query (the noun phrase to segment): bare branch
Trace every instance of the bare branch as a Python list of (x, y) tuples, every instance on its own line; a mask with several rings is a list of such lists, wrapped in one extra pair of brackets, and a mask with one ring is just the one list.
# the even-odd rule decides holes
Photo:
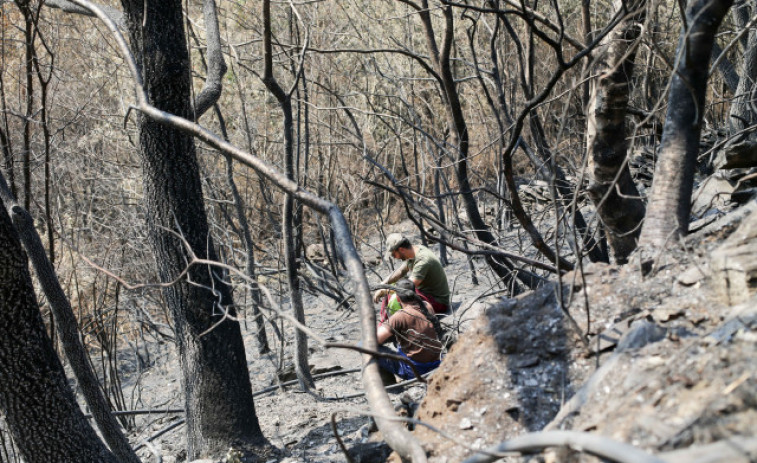
[[(48, 7), (59, 9), (67, 13), (77, 14), (86, 16), (95, 17), (96, 15), (90, 10), (67, 0), (46, 0), (43, 4)], [(98, 7), (116, 24), (120, 27), (124, 27), (124, 17), (122, 12), (115, 8), (103, 5)]]
[[(567, 446), (619, 463), (664, 463), (664, 461), (637, 448), (627, 444), (615, 441), (607, 437), (582, 432), (568, 431), (548, 431), (528, 434), (514, 438), (488, 450), (491, 453), (513, 452), (526, 453), (543, 450), (548, 447)], [(488, 463), (496, 461), (501, 456), (483, 455), (478, 455), (467, 459), (462, 463)]]
[(196, 98), (194, 104), (194, 118), (197, 120), (218, 101), (222, 91), (222, 79), (226, 72), (227, 68), (221, 48), (221, 42), (218, 22), (216, 5), (214, 0), (204, 0), (203, 5), (203, 11), (205, 22), (207, 50), (207, 74), (204, 86)]

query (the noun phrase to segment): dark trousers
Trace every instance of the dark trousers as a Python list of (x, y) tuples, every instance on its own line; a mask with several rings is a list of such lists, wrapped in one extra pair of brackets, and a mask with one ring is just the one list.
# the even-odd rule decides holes
[[(405, 362), (393, 359), (382, 357), (376, 358), (379, 367), (396, 375), (404, 379), (414, 379), (415, 375), (412, 368)], [(420, 376), (437, 368), (440, 364), (440, 360), (424, 363), (416, 362), (411, 359), (397, 346), (397, 352), (384, 346), (379, 346), (379, 352), (399, 355), (403, 357), (414, 365)]]

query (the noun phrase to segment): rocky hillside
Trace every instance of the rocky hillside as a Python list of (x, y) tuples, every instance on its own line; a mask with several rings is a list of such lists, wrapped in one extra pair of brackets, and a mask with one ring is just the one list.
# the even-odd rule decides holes
[[(464, 256), (454, 253), (447, 271), (453, 281), (457, 311), (444, 322), (461, 328), (459, 338), (429, 383), (389, 387), (389, 396), (402, 414), (417, 408), (415, 434), (425, 444), (432, 462), (461, 462), (479, 450), (522, 436), (545, 436), (544, 430), (576, 431), (626, 444), (670, 463), (755, 461), (757, 418), (756, 344), (757, 338), (757, 307), (753, 269), (757, 203), (751, 203), (702, 228), (686, 241), (656, 252), (649, 261), (638, 258), (624, 267), (590, 264), (538, 290), (513, 299), (500, 299), (488, 289), (497, 283), (483, 279), (475, 286)], [(310, 347), (313, 374), (317, 374), (317, 388), (311, 395), (299, 392), (291, 371), (291, 353), (286, 349), (248, 357), (251, 379), (256, 390), (256, 408), (264, 433), (280, 452), (270, 463), (346, 461), (332, 429), (332, 414), (338, 431), (354, 462), (384, 462), (391, 451), (370, 425), (360, 377), (360, 356), (355, 352), (328, 350), (314, 342)], [(140, 455), (149, 462), (158, 452), (165, 463), (185, 461), (177, 362), (173, 345), (165, 342), (146, 370), (125, 375), (125, 385), (143, 409), (175, 409), (174, 414), (139, 415), (134, 442), (149, 442), (153, 450), (140, 446)], [(336, 309), (325, 300), (308, 299), (308, 324), (330, 342), (356, 343), (361, 335), (358, 314)], [(536, 458), (552, 462), (597, 461), (575, 447), (543, 451), (536, 445)], [(256, 351), (254, 323), (243, 324), (248, 353)], [(396, 229), (412, 235), (410, 223)], [(524, 461), (514, 455), (506, 461)]]
[[(481, 310), (431, 379), (416, 418), (431, 426), (419, 426), (415, 435), (425, 443), (432, 462), (459, 462), (480, 450), (529, 433), (559, 430), (578, 431), (601, 437), (606, 445), (615, 441), (630, 444), (666, 462), (757, 462), (757, 305), (756, 286), (757, 204), (753, 203), (735, 211), (677, 243), (623, 267), (592, 264), (564, 276), (561, 281), (515, 299), (506, 300)], [(583, 444), (540, 451), (541, 443), (531, 449), (552, 462), (598, 461)], [(639, 461), (615, 448), (619, 461)], [(567, 434), (550, 434), (544, 442), (552, 444)], [(521, 461), (517, 456), (505, 461)]]

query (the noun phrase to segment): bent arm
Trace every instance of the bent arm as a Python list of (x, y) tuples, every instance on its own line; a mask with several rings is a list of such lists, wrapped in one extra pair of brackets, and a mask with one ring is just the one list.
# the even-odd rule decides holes
[[(409, 272), (406, 264), (404, 261), (401, 266), (397, 268), (394, 272), (382, 281), (381, 284), (386, 285), (391, 284), (397, 281)], [(378, 289), (374, 294), (373, 299), (376, 304), (385, 296), (390, 292), (386, 289)]]
[(381, 345), (388, 341), (392, 334), (389, 328), (384, 324), (380, 324), (377, 330), (377, 340), (379, 345)]
[(382, 282), (382, 284), (391, 284), (397, 281), (408, 273), (409, 270), (405, 261), (397, 269)]

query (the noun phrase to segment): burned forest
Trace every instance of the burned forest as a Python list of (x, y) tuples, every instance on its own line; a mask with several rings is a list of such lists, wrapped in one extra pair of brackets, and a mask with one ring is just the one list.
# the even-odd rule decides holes
[(549, 0), (326, 0), (281, 2), (230, 0), (0, 0), (0, 451), (0, 463), (101, 462), (209, 463), (345, 462), (744, 463), (757, 461), (757, 17), (757, 0)]

